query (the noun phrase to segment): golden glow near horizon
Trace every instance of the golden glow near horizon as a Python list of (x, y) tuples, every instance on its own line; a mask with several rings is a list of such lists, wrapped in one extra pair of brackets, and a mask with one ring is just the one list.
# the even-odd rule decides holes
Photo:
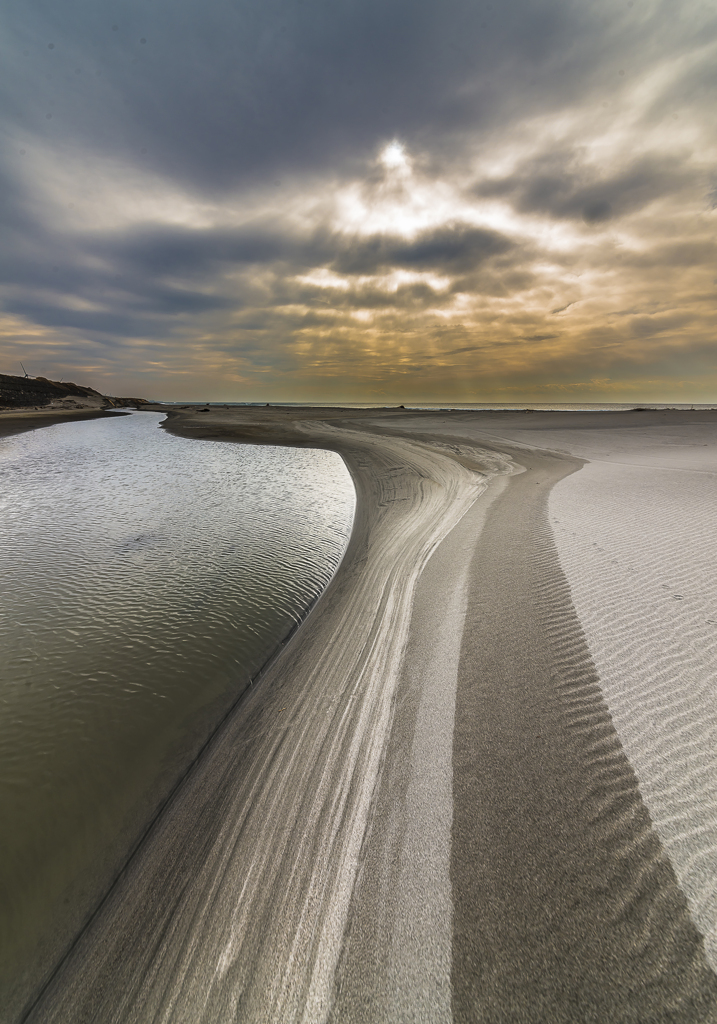
[[(101, 389), (147, 394), (151, 397), (303, 401), (458, 401), (623, 400), (708, 402), (717, 400), (715, 345), (715, 243), (717, 142), (705, 83), (716, 56), (714, 34), (690, 30), (674, 48), (654, 6), (614, 8), (645, 44), (631, 63), (625, 56), (594, 66), (584, 82), (573, 68), (575, 100), (568, 85), (534, 106), (518, 93), (502, 117), (480, 123), (481, 98), (489, 87), (471, 71), (455, 102), (476, 104), (476, 125), (439, 144), (420, 130), (375, 131), (347, 162), (286, 163), (279, 171), (207, 185), (199, 172), (171, 175), (171, 163), (111, 151), (111, 146), (13, 126), (7, 168), (21, 209), (43, 226), (36, 243), (17, 234), (18, 260), (37, 263), (37, 276), (10, 277), (3, 291), (6, 312), (0, 320), (1, 372), (19, 372), (20, 360), (39, 374), (83, 378)], [(685, 4), (683, 15), (698, 25), (705, 15), (697, 0)]]

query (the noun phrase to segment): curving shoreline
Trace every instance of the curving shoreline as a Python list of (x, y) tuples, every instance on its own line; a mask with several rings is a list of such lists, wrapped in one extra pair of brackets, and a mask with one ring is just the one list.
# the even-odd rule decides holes
[[(616, 733), (558, 559), (546, 511), (552, 485), (583, 465), (579, 458), (526, 443), (496, 418), (470, 427), (466, 416), (359, 415), (355, 410), (315, 411), (253, 409), (172, 414), (168, 428), (185, 435), (330, 447), (342, 453), (357, 486), (357, 519), (344, 561), (313, 612), (214, 743), (29, 1018), (36, 1021), (214, 1021), (514, 1020), (621, 1020), (712, 1020), (717, 1004), (717, 980), (705, 961), (702, 941), (641, 799), (637, 780)], [(489, 473), (502, 473), (487, 490), (476, 476), (482, 463)], [(526, 471), (506, 478), (510, 454)]]
[(325, 588), (345, 550), (351, 529), (356, 494), (343, 461), (333, 452), (213, 444), (180, 439), (158, 429), (161, 413), (55, 426), (2, 441), (2, 589), (0, 635), (3, 712), (0, 758), (3, 768), (0, 802), (5, 829), (0, 860), (0, 1020), (13, 1019), (95, 910), (166, 799), (221, 718)]

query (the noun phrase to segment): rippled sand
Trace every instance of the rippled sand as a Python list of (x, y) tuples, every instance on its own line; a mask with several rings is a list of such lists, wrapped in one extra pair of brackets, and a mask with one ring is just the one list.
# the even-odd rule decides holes
[(626, 752), (636, 772), (643, 797), (688, 901), (695, 922), (705, 937), (707, 955), (713, 968), (717, 968), (717, 542), (717, 452), (714, 425), (688, 423), (640, 432), (617, 428), (590, 439), (588, 466), (553, 490), (550, 502), (551, 521), (577, 612), (587, 635), (606, 700)]

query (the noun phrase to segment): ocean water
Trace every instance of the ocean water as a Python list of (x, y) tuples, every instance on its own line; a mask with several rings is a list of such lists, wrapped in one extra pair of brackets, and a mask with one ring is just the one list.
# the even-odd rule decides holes
[[(423, 403), (410, 402), (401, 406), (395, 401), (389, 404), (384, 403), (304, 402), (272, 402), (271, 406), (282, 408), (324, 408), (394, 410), (398, 408), (409, 410), (434, 411), (523, 411), (527, 409), (534, 411), (556, 411), (615, 412), (635, 410), (680, 410), (684, 411), (713, 409), (717, 408), (714, 403), (618, 403), (602, 402), (526, 403), (464, 403), (447, 401), (443, 403)], [(199, 405), (213, 407), (264, 407), (266, 402), (211, 402), (205, 403), (187, 400), (183, 402), (175, 401), (164, 401), (165, 405)]]
[(10, 1003), (22, 1002), (51, 967), (111, 883), (154, 814), (223, 715), (328, 583), (345, 550), (353, 518), (355, 495), (347, 469), (334, 452), (181, 439), (158, 429), (161, 414), (136, 413), (46, 427), (0, 440), (0, 817), (3, 833), (0, 861), (2, 987)]

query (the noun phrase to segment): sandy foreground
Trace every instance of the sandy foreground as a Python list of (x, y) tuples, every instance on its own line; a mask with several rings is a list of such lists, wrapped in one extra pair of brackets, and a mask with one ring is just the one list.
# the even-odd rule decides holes
[(717, 763), (715, 483), (717, 478), (717, 413), (448, 413), (214, 408), (173, 413), (167, 428), (186, 436), (332, 448), (344, 456), (357, 488), (357, 514), (347, 555), (312, 613), (223, 726), (25, 1019), (37, 1022), (409, 1022), (717, 1021)]

